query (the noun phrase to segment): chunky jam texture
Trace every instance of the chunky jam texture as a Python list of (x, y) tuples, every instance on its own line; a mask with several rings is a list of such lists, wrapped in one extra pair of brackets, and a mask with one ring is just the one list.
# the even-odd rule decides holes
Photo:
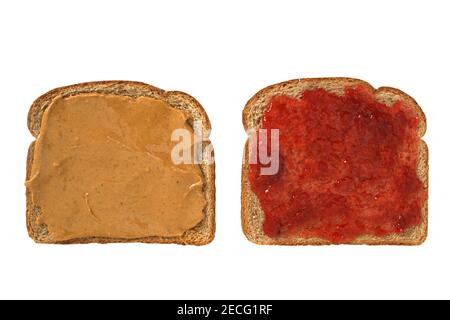
[(250, 164), (250, 185), (260, 202), (265, 215), (263, 230), (269, 237), (285, 237), (294, 236), (322, 238), (334, 243), (349, 242), (362, 235), (382, 236), (401, 233), (408, 228), (421, 223), (421, 208), (425, 199), (423, 183), (417, 178), (418, 146), (419, 140), (417, 131), (419, 120), (416, 114), (399, 102), (390, 107), (376, 101), (374, 94), (361, 87), (345, 89), (345, 94), (341, 96), (319, 89), (304, 92), (302, 98), (296, 99), (282, 95), (273, 97), (262, 119), (261, 129), (279, 129), (280, 164), (278, 173), (274, 175), (261, 175), (262, 163)]

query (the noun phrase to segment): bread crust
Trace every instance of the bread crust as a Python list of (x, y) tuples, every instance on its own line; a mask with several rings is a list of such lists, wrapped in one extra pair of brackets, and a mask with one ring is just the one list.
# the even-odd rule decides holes
[[(27, 122), (28, 128), (32, 135), (37, 138), (40, 131), (42, 117), (45, 110), (57, 96), (65, 97), (88, 93), (92, 93), (137, 97), (146, 96), (162, 100), (166, 102), (173, 107), (185, 111), (189, 116), (188, 120), (202, 120), (204, 137), (212, 129), (208, 116), (199, 102), (191, 96), (181, 91), (165, 91), (161, 89), (141, 82), (123, 81), (100, 81), (83, 83), (57, 88), (46, 93), (34, 101), (29, 110)], [(27, 186), (26, 191), (26, 223), (29, 236), (37, 243), (57, 244), (114, 243), (127, 243), (131, 242), (150, 243), (167, 243), (187, 245), (205, 245), (213, 241), (215, 234), (215, 163), (209, 164), (204, 163), (200, 165), (205, 180), (205, 195), (207, 202), (205, 209), (205, 218), (195, 227), (185, 232), (182, 236), (174, 237), (150, 237), (131, 239), (118, 238), (90, 237), (74, 239), (63, 241), (53, 241), (45, 225), (37, 225), (36, 220), (40, 212), (40, 208), (32, 202), (31, 192)], [(35, 140), (30, 145), (28, 150), (26, 172), (26, 179), (30, 179), (31, 169), (33, 164)], [(203, 143), (204, 147), (212, 142), (208, 140)]]
[[(418, 136), (419, 140), (419, 150), (417, 174), (425, 190), (426, 198), (421, 211), (421, 225), (405, 230), (402, 234), (397, 234), (380, 237), (369, 235), (361, 236), (354, 240), (343, 244), (388, 245), (420, 245), (426, 240), (428, 229), (428, 146), (422, 139), (426, 131), (426, 119), (422, 110), (415, 100), (401, 90), (389, 87), (381, 87), (376, 89), (366, 82), (358, 79), (350, 78), (306, 78), (287, 81), (265, 87), (254, 95), (245, 105), (242, 115), (243, 125), (246, 131), (259, 128), (261, 117), (266, 108), (271, 97), (278, 94), (286, 94), (296, 98), (300, 97), (305, 90), (320, 88), (338, 94), (342, 94), (345, 87), (363, 86), (375, 94), (377, 100), (390, 106), (396, 101), (401, 100), (416, 113), (419, 119)], [(300, 237), (280, 238), (271, 238), (265, 235), (262, 229), (262, 224), (264, 220), (264, 214), (257, 197), (251, 189), (248, 177), (249, 170), (248, 155), (248, 139), (245, 145), (241, 179), (241, 222), (243, 231), (248, 240), (259, 245), (332, 245), (329, 241), (319, 238), (304, 238)]]

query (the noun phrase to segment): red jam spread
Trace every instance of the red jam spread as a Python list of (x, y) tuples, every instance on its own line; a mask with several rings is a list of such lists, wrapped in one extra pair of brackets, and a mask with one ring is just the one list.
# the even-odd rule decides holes
[(417, 115), (400, 101), (389, 107), (376, 101), (374, 94), (363, 87), (347, 87), (343, 95), (338, 95), (319, 89), (307, 91), (298, 99), (282, 95), (274, 96), (263, 116), (261, 129), (279, 129), (279, 171), (273, 175), (261, 175), (261, 162), (250, 165), (250, 185), (259, 200), (265, 215), (263, 229), (266, 235), (272, 237), (287, 237), (291, 236), (318, 237), (334, 243), (349, 242), (362, 235), (382, 236), (401, 233), (408, 228), (421, 224), (421, 208), (425, 199), (423, 184), (417, 177), (418, 148), (419, 138), (417, 133), (419, 122)]

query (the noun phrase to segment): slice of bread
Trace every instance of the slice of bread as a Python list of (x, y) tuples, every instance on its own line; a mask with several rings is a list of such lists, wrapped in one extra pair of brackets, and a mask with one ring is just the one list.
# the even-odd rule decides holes
[[(418, 139), (422, 138), (426, 130), (426, 121), (424, 113), (414, 99), (400, 90), (388, 87), (382, 87), (376, 90), (369, 84), (361, 80), (348, 78), (314, 78), (310, 79), (298, 79), (284, 82), (269, 86), (256, 93), (248, 102), (243, 111), (243, 124), (246, 131), (259, 129), (261, 125), (261, 119), (272, 97), (278, 95), (285, 95), (296, 98), (300, 98), (305, 90), (324, 89), (331, 93), (342, 95), (346, 87), (362, 86), (374, 93), (378, 101), (388, 106), (392, 106), (397, 101), (402, 100), (407, 107), (413, 109), (420, 121), (418, 128)], [(263, 231), (263, 224), (265, 217), (258, 198), (251, 189), (249, 179), (249, 150), (247, 141), (244, 151), (244, 155), (242, 171), (241, 208), (241, 217), (243, 231), (250, 242), (263, 245), (323, 245), (332, 244), (328, 241), (320, 238), (284, 237), (272, 238), (265, 235)], [(382, 237), (367, 235), (361, 236), (347, 244), (388, 245), (418, 245), (424, 242), (427, 236), (428, 204), (428, 150), (425, 142), (420, 139), (417, 172), (417, 176), (422, 183), (427, 196), (421, 211), (421, 222), (418, 226), (410, 228), (399, 234), (392, 234)]]
[[(164, 101), (174, 108), (182, 110), (188, 117), (188, 124), (200, 120), (203, 128), (203, 136), (206, 137), (211, 125), (206, 113), (200, 104), (192, 97), (185, 93), (177, 91), (165, 91), (144, 83), (123, 81), (105, 81), (99, 82), (83, 83), (55, 89), (41, 96), (32, 104), (28, 116), (28, 129), (36, 139), (40, 133), (41, 123), (44, 112), (54, 99), (59, 96), (66, 97), (92, 93), (96, 94), (113, 95), (135, 98), (148, 97)], [(174, 237), (158, 237), (154, 236), (144, 238), (130, 239), (95, 237), (73, 239), (60, 242), (53, 240), (46, 225), (37, 224), (37, 219), (41, 212), (40, 207), (33, 203), (30, 190), (26, 189), (26, 222), (29, 235), (36, 243), (53, 243), (68, 244), (91, 243), (110, 243), (131, 242), (154, 243), (171, 243), (180, 244), (203, 245), (210, 243), (214, 239), (215, 227), (215, 166), (204, 161), (199, 165), (204, 179), (204, 186), (203, 190), (207, 204), (204, 209), (204, 219), (195, 227), (185, 232), (182, 236)], [(27, 160), (26, 179), (30, 179), (33, 160), (35, 142), (32, 142), (29, 148)], [(211, 142), (206, 141), (202, 143), (204, 147)]]

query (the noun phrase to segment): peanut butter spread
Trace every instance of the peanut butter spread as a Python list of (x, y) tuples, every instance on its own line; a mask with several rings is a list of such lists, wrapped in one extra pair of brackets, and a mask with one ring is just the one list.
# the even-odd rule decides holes
[(175, 165), (171, 159), (171, 150), (177, 142), (171, 142), (172, 130), (185, 128), (193, 135), (193, 129), (187, 122), (187, 117), (183, 111), (173, 108), (163, 101), (145, 97), (133, 98), (113, 95), (91, 94), (82, 94), (70, 97), (57, 97), (44, 112), (39, 136), (36, 141), (30, 179), (25, 183), (32, 193), (32, 202), (42, 209), (36, 223), (47, 225), (50, 237), (55, 241), (61, 241), (84, 237), (137, 238), (152, 236), (179, 236), (199, 223), (204, 217), (203, 209), (206, 203), (203, 190), (204, 179), (199, 165)]

